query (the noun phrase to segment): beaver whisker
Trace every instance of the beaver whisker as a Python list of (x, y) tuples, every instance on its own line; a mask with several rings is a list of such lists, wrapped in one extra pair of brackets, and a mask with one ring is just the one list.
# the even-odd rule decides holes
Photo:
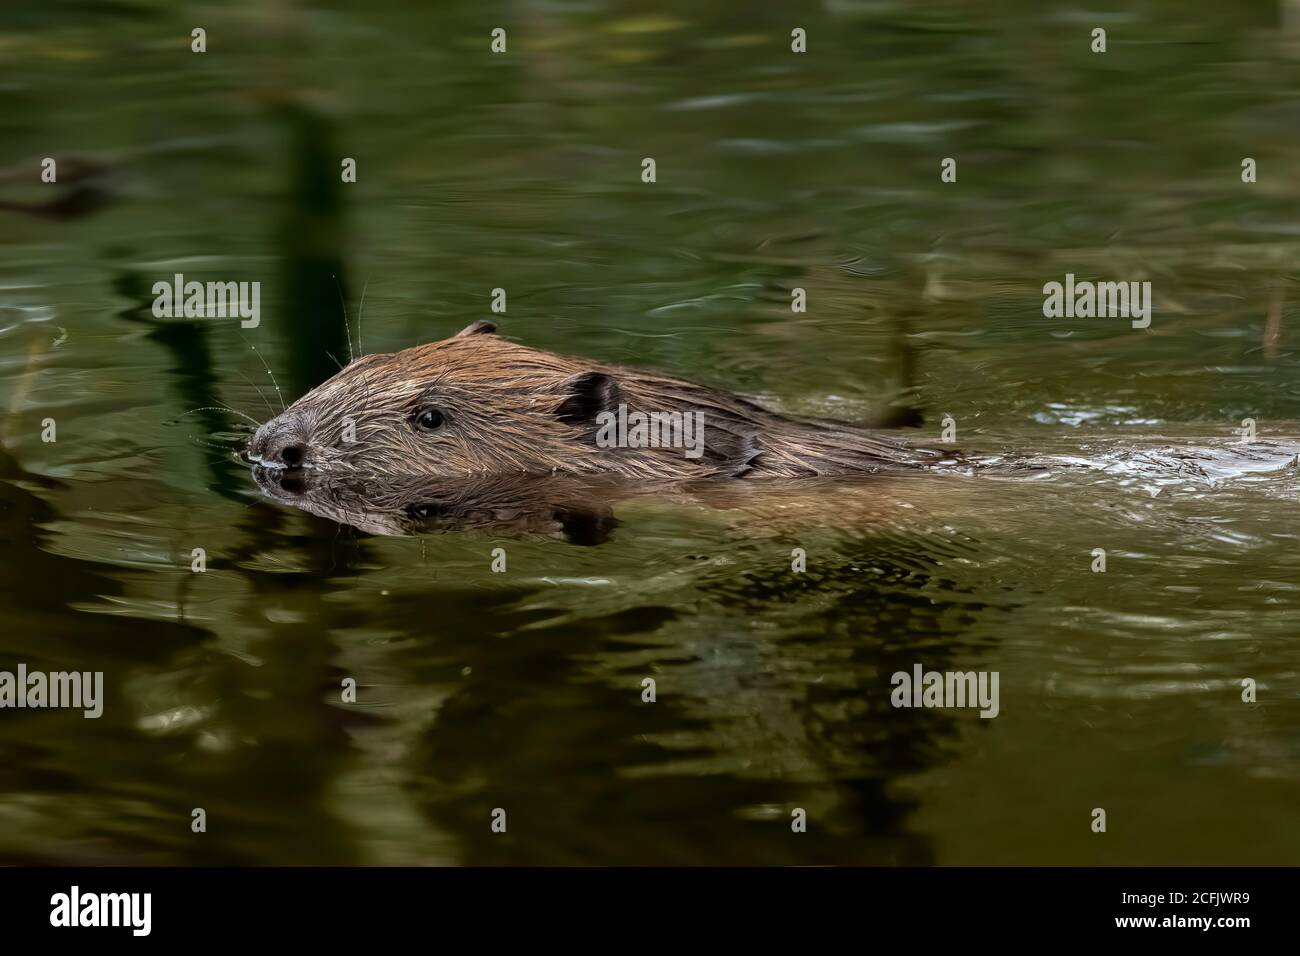
[(231, 446), (227, 445), (222, 445), (209, 441), (198, 436), (193, 433), (187, 433), (187, 437), (193, 442), (198, 445), (205, 445), (210, 448), (217, 449), (225, 452), (230, 450)]
[(332, 273), (331, 275), (335, 285), (343, 315), (345, 327), (345, 333), (347, 340), (350, 362), (354, 362), (356, 358), (352, 345), (350, 331), (350, 324), (348, 319), (346, 306), (340, 283), (337, 278), (337, 275)]
[(209, 406), (203, 406), (194, 408), (180, 414), (172, 421), (179, 421), (179, 419), (191, 414), (202, 411), (218, 410), (239, 416), (248, 420), (255, 428), (260, 427), (260, 423), (255, 419), (244, 413), (224, 405), (213, 405)]
[(358, 309), (357, 334), (357, 347), (359, 352), (364, 356), (364, 349), (362, 344), (361, 329), (361, 324), (364, 307), (365, 298), (368, 287), (370, 277), (368, 274), (363, 286), (363, 290)]
[(256, 354), (267, 372), (280, 399), (282, 407), (282, 414), (286, 409), (284, 398), (272, 371), (265, 360), (257, 350), (255, 346), (248, 342), (247, 338), (241, 332), (240, 336), (254, 353)]
[(250, 379), (241, 371), (236, 370), (238, 375), (254, 388), (262, 399), (272, 417), (274, 417), (275, 413), (273, 407), (266, 398), (260, 387)]

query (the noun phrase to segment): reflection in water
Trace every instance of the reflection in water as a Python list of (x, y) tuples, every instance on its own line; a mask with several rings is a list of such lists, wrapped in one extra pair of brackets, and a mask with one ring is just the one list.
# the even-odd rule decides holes
[[(437, 828), (458, 833), (458, 858), (467, 863), (800, 862), (926, 863), (934, 854), (903, 826), (912, 802), (890, 788), (897, 773), (917, 773), (946, 758), (956, 738), (953, 716), (935, 711), (894, 711), (889, 702), (889, 675), (916, 662), (916, 641), (927, 637), (926, 666), (944, 668), (954, 661), (957, 636), (986, 606), (967, 589), (935, 572), (942, 557), (973, 553), (972, 541), (934, 550), (905, 534), (893, 541), (862, 539), (864, 569), (848, 559), (796, 576), (785, 570), (732, 575), (706, 569), (694, 577), (695, 619), (686, 617), (671, 603), (622, 602), (624, 607), (574, 620), (527, 613), (529, 591), (507, 592), (504, 605), (475, 592), (443, 591), (436, 608), (440, 638), (436, 648), (405, 642), (393, 667), (432, 684), (437, 710), (412, 714), (391, 744), (405, 752), (405, 795)], [(607, 543), (617, 505), (651, 496), (678, 508), (691, 501), (754, 519), (779, 516), (807, 523), (813, 514), (842, 523), (878, 482), (750, 489), (702, 486), (652, 489), (557, 476), (465, 480), (361, 479), (253, 468), (266, 495), (321, 517), (382, 536), (470, 530), (562, 536), (574, 544)], [(741, 619), (791, 607), (816, 594), (816, 611), (788, 615), (779, 634), (764, 640), (737, 628)], [(368, 625), (380, 632), (402, 633), (425, 610), (408, 599), (379, 608)], [(809, 677), (833, 661), (833, 672), (794, 688), (774, 675), (798, 659)], [(793, 843), (787, 817), (799, 806), (819, 823)], [(504, 802), (511, 825), (505, 838), (480, 825)], [(653, 706), (638, 695), (648, 659), (660, 692)], [(826, 619), (849, 641), (831, 649)], [(857, 514), (880, 516), (881, 508), (858, 507)], [(482, 638), (510, 634), (507, 645)], [(647, 825), (627, 832), (629, 818)]]
[[(905, 535), (889, 543), (862, 538), (864, 570), (847, 557), (799, 576), (774, 570), (734, 576), (706, 566), (690, 576), (696, 612), (685, 617), (674, 602), (645, 602), (631, 595), (616, 608), (575, 618), (524, 611), (537, 600), (525, 589), (487, 598), (479, 591), (442, 590), (436, 610), (438, 645), (402, 641), (391, 667), (428, 686), (437, 708), (412, 713), (388, 744), (404, 753), (404, 796), (438, 829), (458, 833), (457, 858), (467, 863), (732, 862), (930, 862), (931, 850), (902, 826), (912, 803), (891, 790), (890, 780), (942, 761), (955, 738), (954, 717), (933, 711), (894, 712), (888, 701), (889, 676), (915, 662), (914, 640), (930, 633), (926, 664), (942, 668), (952, 660), (955, 637), (985, 604), (936, 572), (937, 561), (974, 550), (966, 541), (928, 555), (922, 543)], [(376, 535), (408, 535), (451, 530), (559, 536), (583, 546), (609, 543), (617, 509), (651, 497), (672, 509), (705, 504), (745, 523), (780, 517), (768, 532), (789, 533), (815, 515), (841, 523), (884, 482), (748, 489), (698, 485), (656, 489), (556, 476), (458, 480), (338, 478), (254, 467), (253, 475), (268, 497)], [(367, 625), (379, 633), (402, 633), (428, 610), (413, 596), (377, 607)], [(793, 609), (815, 594), (817, 611), (791, 614), (773, 638), (755, 640), (739, 622), (783, 606)], [(795, 691), (775, 674), (798, 659), (808, 677), (833, 661), (833, 671)], [(794, 806), (806, 809), (819, 823), (794, 843), (786, 819)], [(504, 803), (511, 823), (504, 839), (478, 824)], [(653, 672), (660, 692), (653, 706), (640, 699), (641, 680)], [(849, 641), (832, 649), (824, 629), (828, 618)], [(856, 509), (880, 520), (880, 506)], [(646, 825), (628, 831), (629, 818)]]
[[(174, 382), (183, 416), (194, 416), (204, 434), (213, 437), (226, 434), (241, 427), (221, 401), (220, 380), (215, 368), (210, 340), (211, 330), (206, 322), (160, 321), (153, 317), (150, 284), (136, 270), (120, 269), (114, 279), (114, 292), (130, 301), (130, 305), (119, 313), (122, 318), (144, 324), (149, 327), (148, 337), (169, 352), (171, 378)], [(228, 455), (214, 454), (202, 452), (206, 465), (208, 486), (214, 493), (231, 500), (240, 500), (234, 463)]]
[[(438, 645), (404, 641), (394, 666), (412, 679), (433, 681), (438, 708), (407, 721), (415, 737), (403, 741), (405, 793), (434, 826), (458, 834), (457, 858), (466, 863), (771, 862), (923, 863), (934, 859), (927, 842), (903, 825), (912, 803), (891, 785), (900, 773), (918, 773), (948, 758), (956, 737), (953, 717), (932, 711), (895, 712), (888, 703), (889, 675), (914, 663), (916, 650), (897, 628), (905, 622), (911, 635), (935, 634), (925, 660), (934, 667), (948, 662), (953, 624), (977, 616), (982, 604), (961, 594), (937, 599), (946, 584), (915, 568), (929, 562), (911, 550), (907, 567), (891, 564), (888, 554), (871, 554), (872, 574), (845, 565), (792, 584), (786, 573), (749, 574), (739, 583), (708, 568), (680, 595), (656, 603), (629, 596), (617, 610), (556, 618), (537, 605), (543, 595), (508, 592), (509, 602), (471, 592), (444, 592), (436, 610)], [(792, 617), (769, 637), (754, 633), (747, 620), (814, 593), (836, 614), (838, 637), (826, 634), (820, 613)], [(382, 632), (401, 632), (430, 610), (409, 599), (382, 607), (372, 624)], [(817, 825), (796, 839), (788, 829), (792, 809), (805, 808)], [(508, 810), (511, 830), (502, 838), (485, 824), (496, 806)], [(649, 705), (640, 695), (648, 674), (657, 682), (657, 700)]]
[[(250, 472), (262, 493), (274, 500), (370, 534), (404, 536), (441, 531), (475, 529), (504, 533), (557, 535), (576, 545), (598, 545), (606, 542), (619, 525), (614, 506), (639, 499), (705, 509), (725, 515), (732, 526), (767, 533), (794, 533), (820, 527), (868, 527), (892, 520), (896, 503), (892, 492), (936, 473), (887, 478), (882, 476), (791, 481), (654, 481), (608, 476), (505, 474), (464, 477), (389, 475), (276, 468), (253, 464)], [(995, 469), (998, 474), (1035, 475), (1038, 471), (1013, 464)], [(970, 476), (978, 470), (966, 463), (940, 474)]]
[[(344, 206), (337, 148), (327, 118), (301, 98), (284, 96), (277, 101), (272, 113), (287, 142), (288, 167), (284, 170), (284, 193), (281, 201), (276, 244), (282, 259), (283, 329), (292, 345), (286, 354), (286, 387), (302, 395), (330, 377), (342, 361), (350, 360), (354, 351), (345, 303), (347, 294), (343, 255), (346, 236), (343, 220)], [(360, 342), (354, 348), (360, 354)]]
[(574, 544), (600, 544), (617, 525), (611, 506), (614, 499), (634, 495), (633, 487), (558, 476), (499, 476), (474, 478), (358, 476), (333, 477), (308, 470), (273, 470), (254, 464), (251, 474), (266, 495), (309, 512), (372, 534), (407, 535), (460, 528), (489, 529), (502, 532), (558, 533)]
[[(27, 473), (6, 451), (0, 450), (0, 585), (6, 598), (3, 669), (22, 661), (33, 669), (103, 671), (105, 708), (100, 719), (86, 720), (70, 711), (6, 711), (0, 725), (0, 847), (8, 863), (86, 865), (112, 865), (167, 858), (179, 848), (176, 840), (162, 829), (134, 826), (154, 812), (137, 797), (138, 782), (147, 780), (155, 807), (180, 796), (184, 788), (170, 768), (175, 753), (165, 742), (140, 739), (133, 726), (133, 676), (140, 671), (176, 669), (204, 635), (197, 629), (182, 622), (128, 618), (106, 613), (129, 589), (103, 563), (52, 553), (48, 526), (60, 517), (45, 498), (63, 488), (59, 482)], [(108, 820), (127, 826), (118, 839), (101, 839)], [(70, 615), (70, 607), (81, 607), (84, 612)]]
[[(76, 220), (96, 213), (114, 203), (120, 197), (120, 186), (116, 181), (119, 174), (111, 166), (92, 160), (73, 157), (57, 159), (55, 167), (49, 167), (57, 177), (50, 185), (55, 186), (54, 195), (42, 197), (40, 201), (10, 199), (0, 196), (0, 210), (58, 222)], [(27, 187), (34, 179), (34, 171), (42, 167), (35, 160), (11, 170), (0, 172), (0, 186), (18, 181)]]

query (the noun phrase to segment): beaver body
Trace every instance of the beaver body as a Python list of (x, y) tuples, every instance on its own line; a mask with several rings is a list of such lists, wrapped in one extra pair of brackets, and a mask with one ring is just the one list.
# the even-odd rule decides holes
[[(610, 475), (632, 480), (779, 479), (846, 476), (924, 468), (952, 458), (852, 424), (783, 416), (740, 396), (657, 373), (598, 363), (525, 347), (498, 337), (491, 322), (476, 322), (452, 338), (391, 353), (362, 356), (258, 429), (248, 447), (249, 459), (265, 468), (390, 476), (461, 477), (520, 474)], [(644, 420), (656, 416), (690, 417), (702, 426), (696, 447), (647, 447), (633, 439), (610, 445), (611, 423)]]

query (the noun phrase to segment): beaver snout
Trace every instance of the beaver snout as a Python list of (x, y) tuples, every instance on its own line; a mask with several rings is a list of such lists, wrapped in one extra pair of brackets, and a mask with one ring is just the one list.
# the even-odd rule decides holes
[(305, 467), (308, 463), (307, 458), (308, 444), (301, 428), (295, 420), (286, 416), (281, 416), (260, 426), (250, 442), (248, 452), (250, 460), (269, 468), (280, 469), (293, 469)]

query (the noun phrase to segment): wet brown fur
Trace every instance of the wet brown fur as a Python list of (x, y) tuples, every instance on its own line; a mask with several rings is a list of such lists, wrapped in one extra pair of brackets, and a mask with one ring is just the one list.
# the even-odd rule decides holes
[[(785, 416), (733, 394), (650, 371), (620, 367), (528, 348), (497, 336), (491, 323), (479, 321), (452, 338), (392, 353), (363, 356), (293, 404), (286, 412), (260, 427), (249, 448), (253, 459), (274, 459), (287, 442), (303, 450), (305, 467), (320, 472), (454, 477), (502, 474), (608, 474), (634, 480), (781, 479), (852, 475), (915, 469), (944, 460), (939, 452), (914, 448), (897, 439), (847, 424)], [(705, 448), (701, 458), (688, 458), (681, 448), (601, 448), (595, 442), (599, 412), (616, 412), (622, 402), (631, 413), (702, 412)], [(423, 408), (436, 408), (445, 418), (436, 433), (420, 432), (412, 422)], [(343, 441), (349, 420), (356, 440)]]

